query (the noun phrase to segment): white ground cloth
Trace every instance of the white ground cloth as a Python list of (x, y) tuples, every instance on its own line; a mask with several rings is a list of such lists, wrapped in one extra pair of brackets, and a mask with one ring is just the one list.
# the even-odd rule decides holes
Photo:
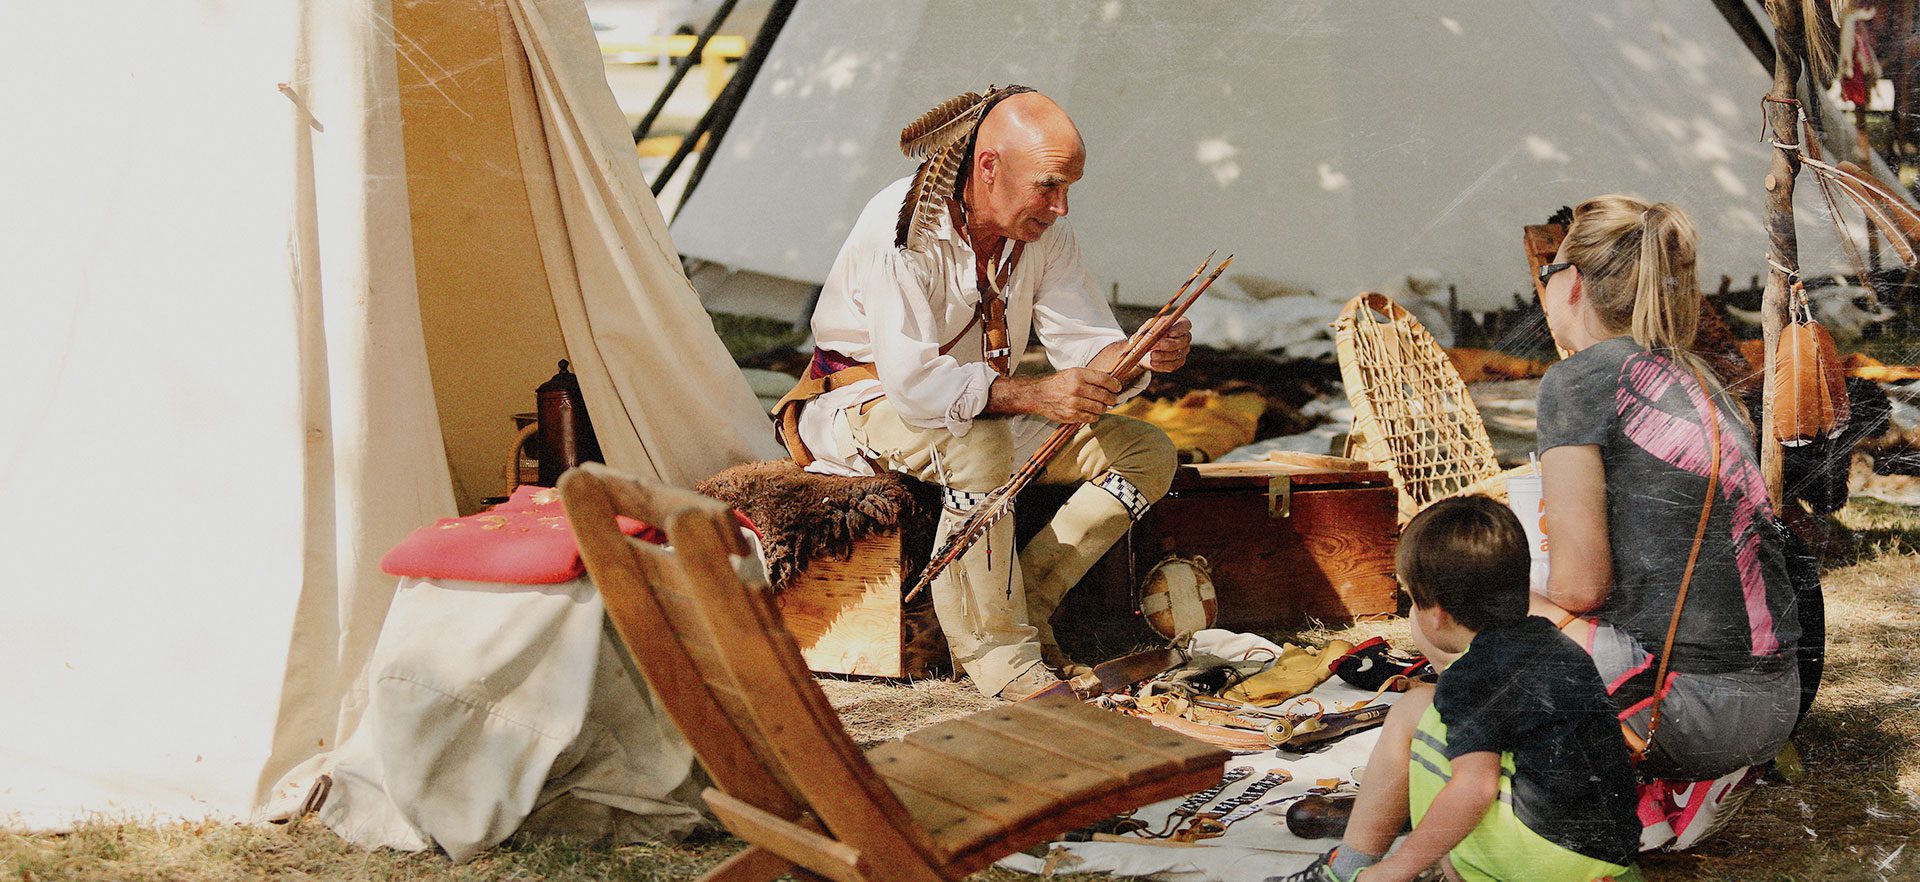
[(691, 752), (653, 703), (604, 623), (603, 607), (591, 582), (584, 578), (540, 588), (444, 580), (403, 579), (370, 666), (368, 703), (360, 726), (333, 756), (333, 787), (319, 817), (356, 845), (417, 850), (438, 846), (459, 862), (521, 830), (619, 842), (678, 838), (700, 824)]
[[(1073, 855), (1056, 863), (1059, 872), (1100, 872), (1129, 876), (1151, 876), (1171, 882), (1256, 882), (1303, 868), (1317, 855), (1337, 845), (1337, 839), (1302, 840), (1286, 830), (1283, 805), (1275, 812), (1264, 811), (1232, 825), (1223, 836), (1202, 841), (1198, 847), (1182, 848), (1116, 843), (1074, 843), (1054, 846)], [(1228, 767), (1249, 766), (1255, 773), (1227, 788), (1214, 803), (1234, 798), (1271, 768), (1283, 768), (1292, 774), (1292, 780), (1265, 793), (1258, 802), (1263, 803), (1306, 792), (1321, 778), (1357, 779), (1378, 736), (1378, 727), (1343, 739), (1318, 752), (1304, 755), (1271, 751), (1230, 760)], [(1279, 647), (1257, 636), (1215, 629), (1198, 632), (1193, 649), (1224, 657), (1238, 657), (1250, 648), (1261, 645), (1277, 652)], [(1366, 700), (1371, 694), (1332, 678), (1311, 694), (1330, 705)], [(1150, 805), (1134, 814), (1158, 830), (1180, 798)], [(1016, 855), (999, 862), (1002, 867), (1033, 873), (1042, 872), (1044, 861), (1027, 855)], [(1382, 701), (1391, 702), (1395, 695), (1389, 694)]]

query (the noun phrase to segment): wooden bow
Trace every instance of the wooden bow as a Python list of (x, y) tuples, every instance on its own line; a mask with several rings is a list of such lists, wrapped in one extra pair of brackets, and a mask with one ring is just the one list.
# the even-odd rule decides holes
[[(1054, 431), (1021, 469), (1002, 485), (989, 493), (987, 500), (975, 509), (965, 522), (951, 533), (904, 598), (903, 603), (910, 602), (950, 565), (961, 557), (992, 525), (1011, 511), (1013, 502), (1021, 490), (1041, 473), (1054, 456), (1062, 450), (1079, 428), (1080, 424), (1063, 424)], [(1110, 373), (1124, 387), (1132, 383), (1145, 369), (1142, 360), (1169, 334), (1176, 323), (1233, 261), (1231, 254), (1189, 295), (1188, 288), (1205, 272), (1212, 259), (1211, 253), (1159, 311), (1130, 337), (1119, 361)]]

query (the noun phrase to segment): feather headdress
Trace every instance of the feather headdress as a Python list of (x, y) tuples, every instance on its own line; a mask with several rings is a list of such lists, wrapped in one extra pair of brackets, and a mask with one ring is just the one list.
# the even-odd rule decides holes
[(940, 103), (905, 127), (901, 133), (901, 150), (909, 158), (922, 160), (901, 206), (896, 227), (895, 247), (918, 251), (937, 230), (949, 199), (958, 199), (960, 174), (972, 155), (977, 127), (994, 105), (1010, 96), (1035, 90), (1018, 84), (997, 88), (990, 86), (985, 95), (970, 91)]

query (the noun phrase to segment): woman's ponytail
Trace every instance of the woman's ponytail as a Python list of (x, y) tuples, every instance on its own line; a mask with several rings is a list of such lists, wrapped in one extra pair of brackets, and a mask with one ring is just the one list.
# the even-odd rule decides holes
[(1589, 200), (1576, 206), (1563, 249), (1566, 259), (1579, 268), (1585, 297), (1610, 333), (1630, 335), (1645, 348), (1689, 352), (1697, 330), (1702, 299), (1698, 284), (1695, 251), (1697, 234), (1691, 221), (1677, 206), (1664, 202), (1651, 204), (1630, 196), (1610, 195)]
[(1701, 299), (1697, 279), (1695, 253), (1696, 233), (1689, 219), (1671, 203), (1650, 204), (1641, 212), (1637, 266), (1633, 281), (1629, 333), (1646, 348), (1690, 352), (1697, 331)]

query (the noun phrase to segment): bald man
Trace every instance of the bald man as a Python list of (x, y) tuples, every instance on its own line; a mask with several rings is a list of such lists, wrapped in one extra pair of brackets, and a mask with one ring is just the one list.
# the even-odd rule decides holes
[[(1109, 374), (1123, 353), (1125, 338), (1084, 268), (1075, 235), (1066, 222), (1069, 188), (1082, 177), (1087, 150), (1064, 110), (1040, 93), (1022, 90), (992, 104), (978, 124), (970, 153), (935, 233), (913, 249), (895, 228), (913, 179), (898, 180), (867, 203), (825, 281), (811, 324), (817, 346), (798, 417), (785, 439), (797, 460), (814, 472), (858, 476), (890, 468), (942, 486), (942, 538), (1010, 476), (1060, 423), (1082, 426), (1041, 477), (1041, 483), (1081, 484), (1049, 525), (1015, 558), (1012, 518), (1002, 519), (932, 586), (934, 607), (955, 659), (982, 692), (1017, 700), (1084, 669), (1061, 654), (1049, 621), (1068, 589), (1168, 488), (1176, 463), (1173, 446), (1159, 429), (1106, 411), (1147, 384), (1147, 375), (1126, 390)], [(1185, 362), (1191, 335), (1185, 320), (1144, 360), (1151, 371), (1173, 370)], [(1036, 378), (1011, 375), (1034, 336), (1056, 372)]]

